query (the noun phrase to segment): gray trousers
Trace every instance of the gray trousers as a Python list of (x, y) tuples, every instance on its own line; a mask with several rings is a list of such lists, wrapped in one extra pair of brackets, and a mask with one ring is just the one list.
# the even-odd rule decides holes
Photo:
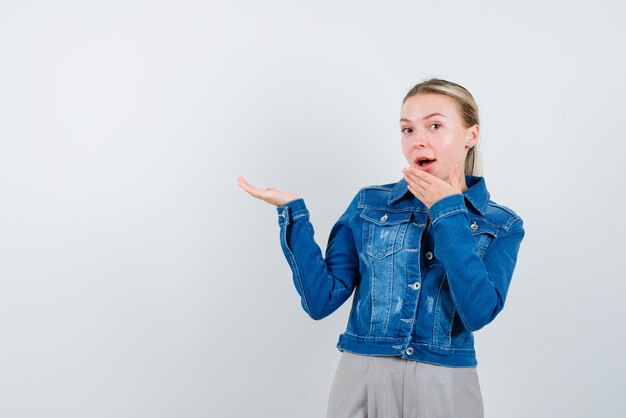
[(453, 417), (472, 418), (480, 418), (484, 416), (482, 398), (476, 368), (456, 368), (440, 366), (404, 359), (399, 357), (366, 356), (353, 354), (344, 351), (341, 356), (329, 397), (327, 418), (449, 418)]

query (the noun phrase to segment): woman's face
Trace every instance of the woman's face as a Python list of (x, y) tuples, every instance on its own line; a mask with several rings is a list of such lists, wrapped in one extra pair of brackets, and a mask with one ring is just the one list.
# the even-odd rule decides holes
[(457, 163), (460, 174), (464, 172), (464, 162), (468, 149), (477, 143), (479, 128), (477, 124), (469, 128), (465, 127), (456, 101), (448, 96), (439, 94), (419, 94), (411, 97), (402, 106), (400, 123), (402, 150), (409, 165), (418, 169), (429, 173), (443, 180), (447, 181), (452, 167)]

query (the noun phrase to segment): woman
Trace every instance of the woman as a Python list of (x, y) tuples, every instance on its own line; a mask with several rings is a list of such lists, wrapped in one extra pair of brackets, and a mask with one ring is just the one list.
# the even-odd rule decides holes
[(324, 259), (314, 240), (308, 211), (303, 200), (293, 194), (272, 189), (258, 190), (239, 177), (239, 184), (248, 193), (278, 207), (282, 249), (292, 270), (294, 283), (300, 295), (303, 308), (314, 319), (320, 319), (332, 313), (355, 291), (346, 332), (340, 335), (337, 346), (342, 353), (329, 398), (328, 417), (483, 417), (483, 406), (476, 368), (476, 359), (472, 333), (491, 322), (503, 307), (524, 232), (522, 221), (512, 210), (491, 201), (483, 178), (474, 176), (479, 134), (479, 121), (477, 107), (472, 95), (460, 85), (440, 79), (431, 79), (417, 85), (404, 97), (400, 119), (401, 145), (408, 164), (399, 183), (362, 188), (332, 229)]

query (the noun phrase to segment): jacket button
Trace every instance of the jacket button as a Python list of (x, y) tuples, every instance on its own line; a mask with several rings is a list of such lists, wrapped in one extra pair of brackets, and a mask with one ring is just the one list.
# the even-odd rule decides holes
[(433, 253), (429, 251), (425, 254), (425, 258), (428, 260), (432, 260), (433, 256)]
[(405, 352), (406, 352), (407, 355), (412, 355), (414, 351), (415, 350), (411, 347), (408, 347)]
[(471, 224), (470, 227), (471, 230), (476, 231), (478, 228), (478, 226), (475, 222)]
[(287, 213), (285, 209), (283, 209), (280, 215), (282, 217), (286, 217)]
[(420, 289), (421, 285), (421, 283), (419, 282), (415, 282), (409, 285), (409, 288), (410, 286), (413, 290), (417, 290)]
[(385, 222), (388, 218), (388, 215), (386, 214), (384, 214), (380, 219), (381, 222)]

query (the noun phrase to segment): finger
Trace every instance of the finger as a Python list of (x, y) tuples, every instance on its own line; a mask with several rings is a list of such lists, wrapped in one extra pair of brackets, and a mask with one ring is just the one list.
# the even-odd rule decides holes
[(419, 200), (423, 202), (425, 202), (426, 201), (426, 197), (422, 191), (413, 187), (410, 184), (407, 189)]
[(409, 183), (407, 187), (407, 188), (414, 196), (419, 198), (419, 195), (420, 197), (422, 193), (417, 189)]
[(253, 186), (249, 183), (242, 177), (238, 177), (238, 181), (241, 188), (253, 197), (263, 199), (267, 197), (267, 193), (264, 191)]
[(421, 178), (420, 178), (416, 176), (405, 175), (404, 180), (416, 190), (425, 191), (430, 187), (431, 187), (431, 184)]
[(422, 192), (426, 191), (428, 184), (422, 181), (413, 181), (413, 180), (409, 178), (405, 178), (405, 179), (410, 187), (412, 189), (416, 191)]
[(421, 184), (428, 185), (432, 183), (432, 175), (423, 171), (410, 167), (403, 170), (405, 177), (417, 184)]
[(408, 181), (416, 182), (420, 180), (420, 178), (416, 175), (412, 169), (408, 168), (402, 170), (405, 178)]
[(431, 174), (421, 170), (411, 167), (410, 167), (406, 169), (406, 171), (411, 177), (417, 181), (426, 182), (424, 183), (431, 184), (433, 181), (434, 176)]
[(243, 189), (252, 187), (247, 181), (244, 177), (240, 176), (238, 178), (237, 176), (237, 181), (240, 187), (245, 188)]
[(239, 177), (237, 178), (239, 186), (244, 190), (249, 193), (251, 193), (255, 188), (242, 177)]
[(409, 184), (407, 188), (409, 188), (407, 189), (417, 197), (420, 198), (426, 197), (425, 196), (426, 189), (423, 188), (418, 185), (413, 185)]

